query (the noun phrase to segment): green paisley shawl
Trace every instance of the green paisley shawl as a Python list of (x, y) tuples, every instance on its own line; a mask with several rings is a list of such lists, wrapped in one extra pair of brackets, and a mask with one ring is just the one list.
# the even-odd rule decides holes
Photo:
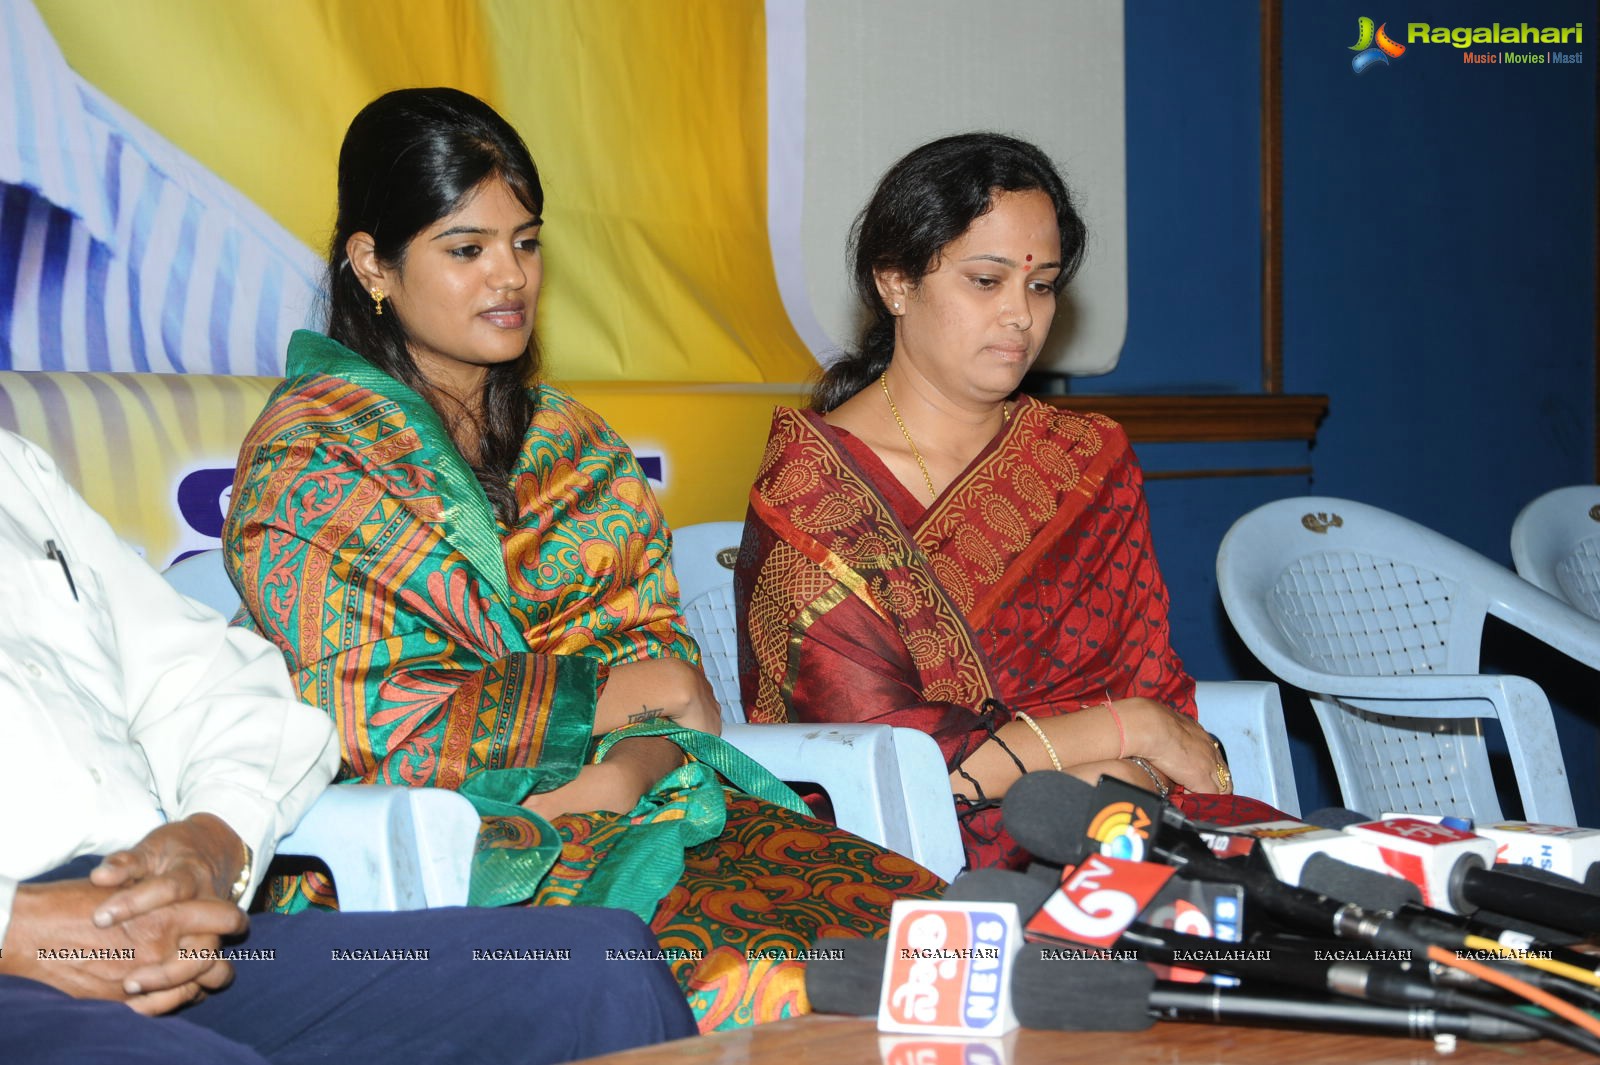
[[(513, 477), (519, 513), (514, 527), (502, 526), (433, 409), (412, 390), (323, 335), (301, 331), (290, 342), (288, 374), (245, 439), (223, 538), (229, 572), (244, 601), (240, 619), (283, 649), (301, 698), (330, 712), (341, 740), (343, 781), (455, 788), (471, 799), (484, 819), (472, 873), (472, 904), (571, 903), (624, 906), (650, 921), (660, 937), (696, 956), (674, 967), (706, 1029), (778, 1017), (805, 1009), (797, 964), (750, 959), (751, 945), (802, 950), (815, 934), (879, 934), (894, 898), (931, 892), (939, 882), (919, 866), (803, 816), (801, 801), (760, 767), (715, 737), (651, 723), (592, 738), (596, 702), (611, 667), (653, 656), (699, 657), (677, 613), (667, 528), (635, 457), (604, 421), (561, 391), (545, 386)], [(552, 824), (517, 805), (526, 795), (559, 787), (622, 735), (667, 734), (693, 756), (626, 815), (564, 816)], [(335, 904), (327, 879), (309, 874), (274, 883), (273, 906), (286, 911)]]

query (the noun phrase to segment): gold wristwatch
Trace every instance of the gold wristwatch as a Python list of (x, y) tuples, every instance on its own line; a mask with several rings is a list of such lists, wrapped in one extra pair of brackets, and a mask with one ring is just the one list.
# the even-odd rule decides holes
[(253, 853), (250, 847), (241, 840), (244, 857), (243, 862), (237, 877), (230, 889), (229, 901), (241, 906), (247, 901), (244, 897), (250, 885), (253, 875)]

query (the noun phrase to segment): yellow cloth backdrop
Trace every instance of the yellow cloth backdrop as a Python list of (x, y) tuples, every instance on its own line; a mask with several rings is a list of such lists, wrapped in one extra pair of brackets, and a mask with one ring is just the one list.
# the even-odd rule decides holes
[(337, 151), (344, 129), (358, 108), (381, 92), (403, 86), (450, 84), (482, 96), (503, 112), (526, 138), (545, 179), (548, 207), (546, 297), (539, 322), (550, 375), (561, 380), (800, 382), (816, 367), (783, 313), (766, 236), (765, 24), (760, 0), (698, 0), (692, 3), (633, 0), (248, 0), (39, 1), (38, 7), (74, 69), (168, 139), (239, 189), (314, 249), (324, 250), (332, 219)]
[(674, 524), (741, 517), (772, 404), (796, 401), (816, 365), (784, 313), (773, 271), (766, 227), (766, 41), (761, 0), (455, 0), (118, 0), (38, 0), (38, 7), (73, 69), (168, 140), (240, 190), (321, 255), (332, 225), (338, 145), (348, 121), (364, 103), (390, 88), (446, 83), (480, 95), (501, 110), (524, 135), (540, 167), (547, 193), (546, 272), (538, 325), (548, 378), (573, 387), (637, 446), (651, 445), (665, 456), (662, 503)]

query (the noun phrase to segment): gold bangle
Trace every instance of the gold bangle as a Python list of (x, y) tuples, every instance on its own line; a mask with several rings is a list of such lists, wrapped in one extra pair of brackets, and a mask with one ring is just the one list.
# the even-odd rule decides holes
[(1029, 727), (1036, 735), (1046, 751), (1053, 767), (1057, 771), (1062, 771), (1063, 767), (1052, 744), (1040, 726), (1026, 712), (1016, 711), (1015, 717)]
[(1148, 775), (1155, 788), (1159, 798), (1165, 800), (1168, 796), (1171, 787), (1164, 782), (1147, 760), (1139, 756), (1127, 756), (1123, 760), (1138, 767)]

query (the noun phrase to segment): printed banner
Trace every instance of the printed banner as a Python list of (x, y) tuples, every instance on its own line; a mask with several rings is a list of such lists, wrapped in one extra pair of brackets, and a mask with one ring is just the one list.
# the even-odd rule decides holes
[[(241, 440), (279, 379), (266, 377), (189, 374), (132, 374), (0, 372), (0, 426), (32, 440), (53, 456), (67, 478), (104, 517), (158, 569), (191, 552), (217, 546)], [(761, 447), (729, 451), (726, 436), (763, 440), (775, 404), (800, 402), (797, 395), (730, 392), (695, 395), (637, 386), (594, 384), (571, 388), (579, 400), (601, 412), (634, 449), (673, 527), (713, 520), (742, 520)]]

